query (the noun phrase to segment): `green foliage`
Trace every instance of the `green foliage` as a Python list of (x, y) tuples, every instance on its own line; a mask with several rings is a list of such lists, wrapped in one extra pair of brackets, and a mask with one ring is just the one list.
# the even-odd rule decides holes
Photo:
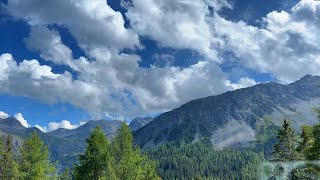
[(250, 150), (234, 150), (230, 149), (224, 150), (214, 150), (213, 146), (205, 141), (201, 141), (190, 144), (178, 145), (172, 143), (166, 144), (157, 148), (150, 149), (145, 152), (158, 162), (157, 173), (164, 179), (229, 179), (259, 179), (259, 174), (260, 172), (259, 167), (264, 160), (263, 156)]
[(272, 121), (271, 117), (266, 116), (268, 117), (264, 117), (262, 122), (261, 123), (257, 123), (256, 126), (255, 130), (256, 132), (256, 142), (254, 147), (255, 151), (263, 153), (265, 158), (267, 159), (271, 159), (273, 155), (273, 148), (277, 141), (277, 132), (279, 129), (279, 127), (275, 125)]
[(295, 132), (290, 126), (290, 122), (286, 119), (284, 119), (284, 122), (282, 126), (282, 129), (278, 130), (277, 136), (278, 140), (274, 147), (275, 159), (275, 160), (280, 161), (293, 161), (298, 159), (298, 151), (297, 153), (298, 140), (296, 136)]
[(21, 172), (21, 178), (27, 180), (39, 180), (52, 179), (55, 175), (55, 166), (49, 161), (48, 148), (40, 138), (35, 131), (30, 136), (23, 144), (21, 148), (20, 147), (21, 160), (19, 168)]
[(63, 173), (59, 176), (59, 180), (72, 180), (72, 178), (71, 174), (69, 170), (69, 168), (66, 168)]
[(290, 175), (292, 180), (303, 180), (316, 179), (320, 179), (320, 167), (315, 165), (309, 164), (308, 165), (299, 167), (293, 170)]
[(159, 179), (155, 171), (155, 163), (146, 156), (141, 156), (140, 149), (133, 147), (133, 138), (132, 133), (128, 125), (124, 123), (123, 124), (116, 134), (116, 136), (112, 144), (113, 152), (116, 165), (115, 167), (117, 179), (123, 180), (132, 179)]
[(320, 124), (318, 124), (312, 127), (312, 131), (311, 146), (309, 148), (308, 154), (307, 158), (311, 160), (320, 160), (320, 153), (319, 148), (320, 150)]
[(312, 109), (312, 110), (314, 114), (317, 118), (318, 119), (320, 119), (320, 108), (315, 107), (313, 108)]
[(87, 145), (86, 150), (84, 155), (80, 155), (79, 158), (80, 164), (75, 166), (75, 170), (74, 173), (75, 179), (84, 180), (90, 179), (94, 180), (105, 179), (115, 179), (115, 172), (113, 168), (114, 166), (114, 160), (111, 153), (111, 149), (109, 141), (99, 125), (93, 131), (90, 136), (86, 141)]
[(8, 135), (7, 137), (4, 145), (2, 145), (2, 138), (0, 138), (0, 161), (0, 179), (7, 180), (13, 180), (17, 179), (19, 174), (18, 171), (17, 163), (14, 156), (13, 151), (13, 147), (12, 136)]
[(300, 140), (299, 145), (297, 149), (299, 153), (300, 158), (304, 160), (312, 159), (313, 154), (312, 152), (312, 148), (314, 140), (313, 135), (313, 127), (311, 126), (303, 125), (301, 128)]
[(85, 154), (79, 156), (80, 164), (75, 166), (74, 175), (75, 179), (84, 180), (90, 179), (95, 180), (102, 180), (106, 179), (110, 180), (114, 179), (119, 180), (135, 179), (136, 180), (159, 179), (158, 175), (157, 175), (155, 170), (156, 166), (155, 162), (151, 160), (146, 156), (141, 156), (140, 149), (133, 147), (133, 139), (131, 131), (129, 127), (124, 123), (118, 131), (112, 144), (110, 144), (107, 138), (99, 126), (95, 128), (90, 137), (87, 141), (87, 145)]

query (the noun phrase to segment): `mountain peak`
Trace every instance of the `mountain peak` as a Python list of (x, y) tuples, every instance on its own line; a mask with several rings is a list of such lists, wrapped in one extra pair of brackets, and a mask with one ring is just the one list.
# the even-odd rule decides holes
[(306, 75), (301, 78), (300, 79), (300, 80), (305, 79), (309, 79), (313, 77), (315, 77), (309, 74), (308, 74)]
[(294, 83), (309, 82), (316, 80), (319, 80), (320, 78), (320, 76), (313, 76), (309, 74), (308, 74), (304, 76), (297, 81), (293, 83), (294, 85)]
[(142, 118), (138, 117), (134, 119), (130, 122), (129, 126), (132, 128), (133, 131), (135, 131), (150, 123), (154, 118), (150, 117), (146, 117)]
[[(210, 139), (212, 143), (218, 147), (227, 147), (250, 146), (250, 142), (255, 140), (255, 129), (258, 124), (263, 124), (264, 118), (271, 116), (274, 117), (274, 123), (278, 125), (282, 123), (283, 117), (289, 117), (296, 123), (292, 123), (296, 127), (300, 127), (301, 118), (305, 124), (312, 124), (318, 121), (309, 109), (314, 104), (308, 102), (319, 102), (320, 92), (320, 76), (315, 76), (307, 75), (294, 83), (287, 85), (280, 84), (275, 82), (263, 83), (250, 87), (227, 92), (220, 95), (212, 96), (191, 101), (171, 111), (162, 114), (146, 126), (139, 129), (135, 132), (135, 143), (145, 148), (159, 145), (165, 142), (177, 140), (187, 142), (192, 142), (200, 137)], [(232, 138), (237, 139), (235, 142)]]
[(19, 122), (16, 118), (12, 117), (7, 117), (9, 118), (0, 119), (0, 128), (9, 129), (13, 130), (11, 131), (24, 129), (27, 128), (23, 126), (20, 121)]

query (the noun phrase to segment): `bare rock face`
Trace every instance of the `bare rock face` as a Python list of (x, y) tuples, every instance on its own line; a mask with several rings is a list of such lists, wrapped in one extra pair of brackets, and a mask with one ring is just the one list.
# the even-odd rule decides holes
[(198, 139), (207, 138), (218, 148), (231, 147), (246, 147), (251, 145), (256, 139), (255, 135), (257, 127), (267, 115), (275, 125), (279, 126), (283, 123), (283, 118), (289, 118), (292, 122), (293, 127), (299, 130), (302, 124), (307, 124), (311, 125), (319, 122), (312, 114), (311, 108), (315, 106), (319, 106), (320, 100), (320, 77), (307, 75), (296, 82), (286, 85), (272, 82), (260, 84), (252, 87), (241, 89), (215, 96), (212, 96), (191, 101), (171, 111), (162, 114), (150, 123), (135, 132), (135, 143), (145, 148), (155, 146), (170, 141), (177, 141), (192, 142)]

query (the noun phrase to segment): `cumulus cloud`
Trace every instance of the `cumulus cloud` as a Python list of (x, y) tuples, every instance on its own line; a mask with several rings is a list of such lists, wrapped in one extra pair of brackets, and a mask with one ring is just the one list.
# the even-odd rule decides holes
[(217, 60), (217, 52), (212, 47), (217, 41), (212, 33), (211, 28), (208, 23), (207, 19), (210, 18), (212, 13), (210, 8), (214, 8), (218, 10), (222, 7), (230, 7), (230, 5), (227, 1), (207, 0), (164, 0), (160, 1), (154, 0), (132, 0), (132, 2), (126, 1), (122, 1), (128, 11), (126, 15), (130, 21), (132, 27), (140, 36), (146, 36), (158, 42), (160, 46), (184, 49), (184, 48), (196, 50), (200, 53), (208, 56), (209, 58)]
[(4, 119), (9, 117), (9, 114), (6, 113), (2, 111), (0, 111), (0, 119)]
[(27, 119), (26, 121), (21, 113), (18, 113), (14, 115), (14, 119), (15, 117), (23, 126), (27, 128), (31, 126), (27, 123)]
[[(13, 116), (13, 117), (17, 119), (23, 126), (27, 128), (30, 127), (30, 126), (27, 121), (27, 119), (26, 121), (21, 113), (18, 113)], [(0, 119), (4, 119), (10, 117), (10, 115), (2, 111), (0, 111)]]
[[(71, 104), (87, 111), (96, 117), (107, 114), (112, 117), (131, 117), (169, 110), (193, 99), (222, 93), (226, 91), (249, 86), (256, 84), (255, 80), (245, 76), (235, 83), (231, 83), (226, 75), (219, 66), (219, 62), (224, 60), (224, 52), (233, 53), (241, 64), (247, 68), (262, 73), (268, 73), (284, 82), (292, 81), (307, 73), (319, 74), (320, 50), (319, 1), (309, 0), (300, 1), (290, 12), (270, 12), (265, 19), (263, 28), (251, 26), (241, 21), (237, 22), (226, 20), (217, 13), (222, 7), (232, 7), (226, 1), (222, 0), (176, 0), (150, 1), (142, 0), (122, 1), (123, 6), (127, 8), (126, 16), (130, 22), (130, 27), (124, 27), (124, 16), (110, 7), (105, 0), (55, 1), (29, 0), (9, 0), (5, 8), (14, 18), (26, 20), (32, 29), (25, 41), (28, 48), (39, 52), (40, 56), (44, 59), (59, 65), (67, 65), (77, 72), (76, 78), (70, 72), (54, 73), (51, 67), (40, 64), (38, 60), (24, 60), (18, 64), (10, 54), (1, 54), (0, 59), (0, 92), (29, 97), (48, 103), (62, 102)], [(141, 47), (138, 35), (147, 37), (156, 41), (160, 46), (181, 49), (190, 49), (196, 51), (204, 56), (203, 60), (184, 68), (171, 66), (172, 58), (169, 54), (158, 54), (154, 56), (156, 63), (150, 68), (144, 68), (139, 66), (140, 57), (133, 52), (137, 47)], [(84, 51), (86, 56), (78, 59), (73, 59), (72, 50), (63, 43), (58, 31), (47, 27), (52, 24), (64, 27), (68, 29), (80, 48)], [(120, 53), (125, 49), (130, 49), (131, 54)]]
[(251, 69), (264, 73), (269, 73), (283, 82), (291, 82), (298, 79), (306, 74), (319, 75), (320, 61), (320, 24), (319, 20), (320, 14), (320, 2), (313, 0), (302, 0), (288, 12), (283, 11), (279, 12), (270, 12), (264, 20), (264, 28), (260, 29), (256, 27), (248, 25), (242, 21), (236, 22), (229, 21), (217, 15), (211, 23), (215, 28), (215, 33), (224, 40), (223, 49), (229, 52), (233, 52), (244, 65)]
[(48, 103), (65, 102), (69, 103), (86, 110), (94, 115), (98, 116), (107, 112), (113, 116), (117, 117), (123, 115), (129, 117), (133, 117), (141, 113), (159, 112), (168, 110), (188, 101), (200, 97), (222, 93), (233, 88), (225, 85), (226, 76), (216, 64), (202, 61), (188, 68), (171, 67), (159, 68), (154, 67), (150, 68), (139, 68), (137, 62), (138, 60), (136, 56), (124, 55), (113, 55), (117, 59), (113, 61), (94, 61), (87, 66), (86, 71), (82, 71), (79, 75), (79, 79), (75, 80), (70, 73), (58, 74), (52, 72), (49, 66), (42, 65), (36, 60), (25, 60), (17, 64), (11, 54), (4, 54), (0, 56), (0, 61), (4, 66), (1, 67), (3, 72), (2, 76), (5, 77), (0, 82), (1, 86), (0, 91), (17, 95), (31, 97)]
[(43, 127), (38, 125), (35, 125), (35, 127), (44, 132), (47, 132), (55, 130), (60, 128), (67, 129), (75, 129), (80, 126), (84, 124), (85, 124), (85, 122), (81, 122), (78, 124), (71, 124), (71, 122), (67, 120), (63, 120), (60, 122), (50, 122), (47, 127)]
[[(78, 72), (76, 80), (68, 71), (62, 74), (53, 73), (49, 66), (42, 65), (36, 60), (25, 60), (17, 65), (11, 54), (2, 54), (0, 61), (3, 65), (0, 70), (1, 86), (0, 91), (22, 96), (31, 97), (49, 103), (66, 102), (86, 110), (94, 116), (98, 117), (106, 113), (114, 117), (132, 117), (143, 114), (156, 113), (171, 109), (195, 98), (222, 93), (233, 88), (226, 85), (226, 76), (216, 64), (202, 61), (187, 68), (182, 68), (169, 66), (170, 61), (162, 67), (143, 68), (139, 66), (140, 57), (134, 54), (118, 53), (125, 48), (133, 49), (140, 46), (137, 29), (125, 28), (123, 17), (120, 12), (115, 11), (103, 0), (60, 1), (48, 1), (30, 0), (26, 1), (16, 0), (9, 0), (5, 8), (12, 16), (26, 20), (31, 27), (30, 35), (25, 41), (29, 49), (39, 51), (41, 57), (52, 62), (69, 66)], [(210, 53), (211, 35), (205, 19), (210, 12), (208, 8), (214, 1), (198, 1), (194, 4), (187, 1), (181, 1), (177, 2), (165, 1), (163, 16), (169, 11), (174, 14), (181, 14), (182, 22), (169, 31), (180, 36), (172, 41), (173, 44), (164, 42), (163, 45), (179, 48), (188, 48), (195, 49), (204, 54)], [(63, 43), (58, 32), (53, 29), (48, 29), (47, 26), (52, 24), (59, 25), (66, 27), (88, 57), (77, 60), (72, 59), (72, 50)], [(161, 59), (170, 60), (170, 56), (162, 54)], [(176, 5), (178, 12), (174, 12), (170, 5)], [(170, 22), (173, 26), (178, 22), (178, 18)], [(138, 9), (139, 2), (132, 2)], [(59, 8), (59, 12), (53, 10), (52, 7)], [(154, 2), (155, 6), (159, 6), (158, 2)], [(193, 47), (184, 47), (189, 44)], [(181, 42), (184, 38), (187, 41)], [(134, 28), (134, 23), (130, 23)], [(174, 32), (178, 29), (179, 33)], [(161, 26), (162, 30), (166, 28)]]
[(65, 120), (64, 120), (60, 122), (50, 122), (48, 125), (48, 131), (52, 131), (60, 128), (69, 129), (74, 129), (78, 127), (80, 125), (72, 125), (69, 121)]
[(71, 34), (75, 37), (80, 47), (84, 49), (91, 49), (97, 47), (108, 47), (117, 49), (128, 48), (132, 48), (140, 46), (138, 36), (135, 32), (124, 27), (124, 20), (122, 14), (113, 10), (107, 3), (107, 1), (103, 0), (56, 1), (30, 0), (9, 0), (8, 3), (4, 7), (10, 14), (17, 18), (26, 20), (32, 26), (55, 24), (65, 26), (69, 29)]
[(106, 100), (102, 95), (101, 89), (83, 81), (73, 79), (71, 74), (67, 72), (63, 74), (57, 74), (53, 73), (51, 67), (39, 64), (38, 60), (24, 60), (18, 64), (16, 63), (11, 54), (2, 54), (0, 57), (0, 64), (4, 65), (0, 67), (0, 78), (0, 91), (16, 95), (29, 97), (37, 99), (47, 103), (67, 102), (79, 107), (86, 109), (90, 112), (99, 112), (99, 107), (103, 101), (105, 106), (107, 105)]
[(228, 86), (230, 86), (234, 89), (239, 89), (248, 87), (256, 85), (258, 83), (255, 80), (247, 77), (243, 77), (245, 78), (240, 78), (237, 83), (230, 83), (232, 82), (228, 80), (227, 82), (226, 82)]

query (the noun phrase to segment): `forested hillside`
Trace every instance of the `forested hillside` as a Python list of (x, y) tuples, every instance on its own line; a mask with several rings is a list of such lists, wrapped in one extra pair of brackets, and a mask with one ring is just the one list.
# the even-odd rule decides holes
[(220, 150), (214, 150), (214, 149), (210, 142), (201, 141), (191, 144), (178, 145), (172, 144), (167, 144), (158, 148), (148, 150), (147, 153), (149, 156), (157, 161), (158, 165), (157, 171), (161, 177), (167, 180), (174, 179), (186, 179), (184, 180), (193, 179), (220, 179), (222, 180), (227, 179), (231, 180), (236, 179), (259, 179), (261, 166), (265, 160), (262, 154), (257, 153), (252, 150), (248, 150), (244, 149), (240, 150), (232, 149)]

